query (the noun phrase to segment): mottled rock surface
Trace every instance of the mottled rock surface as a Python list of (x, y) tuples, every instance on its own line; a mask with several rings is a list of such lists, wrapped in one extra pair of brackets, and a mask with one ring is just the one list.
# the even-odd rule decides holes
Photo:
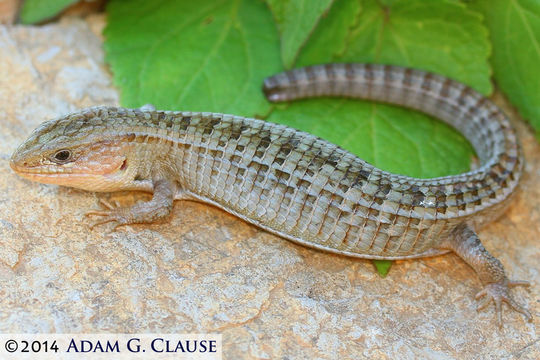
[(487, 248), (502, 261), (512, 278), (532, 280), (531, 289), (515, 289), (516, 298), (530, 308), (535, 320), (527, 324), (521, 315), (504, 309), (505, 329), (495, 327), (493, 306), (477, 314), (474, 296), (482, 286), (472, 270), (454, 255), (411, 261), (397, 261), (384, 280), (375, 271), (371, 262), (324, 253), (298, 246), (258, 229), (216, 208), (192, 202), (176, 202), (170, 221), (159, 224), (130, 226), (112, 234), (107, 226), (90, 231), (82, 214), (96, 205), (98, 197), (117, 199), (126, 204), (148, 196), (144, 194), (97, 194), (25, 181), (9, 169), (8, 158), (19, 143), (42, 121), (85, 106), (118, 103), (118, 97), (103, 59), (99, 34), (105, 18), (97, 16), (84, 21), (68, 19), (41, 27), (0, 27), (0, 332), (221, 332), (226, 358), (310, 358), (314, 359), (361, 358), (415, 359), (511, 358), (540, 359), (540, 345), (537, 329), (540, 323), (540, 147), (525, 124), (516, 120), (528, 162), (521, 190), (506, 215), (479, 233)]

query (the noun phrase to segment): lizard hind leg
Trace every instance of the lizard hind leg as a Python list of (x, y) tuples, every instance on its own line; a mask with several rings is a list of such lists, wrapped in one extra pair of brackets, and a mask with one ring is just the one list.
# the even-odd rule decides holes
[(510, 292), (510, 288), (517, 286), (530, 286), (529, 282), (525, 281), (512, 281), (507, 278), (503, 265), (498, 259), (494, 257), (486, 250), (475, 232), (469, 225), (462, 223), (455, 228), (449, 237), (440, 247), (444, 249), (448, 249), (454, 252), (475, 270), (484, 285), (484, 289), (475, 296), (477, 300), (484, 298), (477, 307), (477, 311), (483, 309), (493, 301), (495, 305), (497, 320), (499, 327), (502, 327), (502, 303), (505, 302), (514, 310), (524, 315), (528, 321), (532, 321), (532, 317), (530, 313), (527, 309), (516, 302)]

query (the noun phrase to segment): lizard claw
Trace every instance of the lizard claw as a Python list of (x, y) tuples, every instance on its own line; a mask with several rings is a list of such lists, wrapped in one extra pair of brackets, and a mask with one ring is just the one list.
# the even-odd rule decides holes
[(530, 286), (530, 283), (526, 281), (507, 281), (503, 283), (493, 283), (486, 285), (484, 289), (476, 294), (475, 298), (476, 300), (484, 298), (481, 303), (477, 306), (477, 311), (484, 309), (493, 301), (495, 305), (498, 326), (502, 329), (502, 303), (505, 302), (514, 310), (524, 315), (529, 322), (532, 321), (532, 317), (529, 311), (525, 308), (517, 303), (509, 292), (509, 288), (517, 286)]
[(102, 218), (91, 223), (89, 228), (92, 230), (97, 226), (111, 222), (115, 222), (113, 230), (114, 232), (120, 226), (125, 225), (130, 223), (125, 211), (116, 200), (112, 205), (106, 200), (100, 198), (99, 203), (105, 210), (91, 210), (85, 213), (85, 217), (94, 216), (102, 216)]

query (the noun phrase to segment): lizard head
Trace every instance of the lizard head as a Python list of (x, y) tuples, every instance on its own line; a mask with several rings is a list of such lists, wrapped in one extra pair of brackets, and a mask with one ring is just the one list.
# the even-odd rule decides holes
[(67, 115), (57, 119), (45, 122), (35, 129), (26, 141), (21, 144), (11, 157), (10, 166), (17, 174), (25, 178), (42, 183), (55, 184), (73, 187), (91, 191), (112, 191), (122, 189), (124, 183), (128, 183), (127, 160), (129, 153), (129, 143), (121, 140), (110, 135), (112, 124), (107, 121), (110, 117), (107, 108), (90, 108), (79, 112)]

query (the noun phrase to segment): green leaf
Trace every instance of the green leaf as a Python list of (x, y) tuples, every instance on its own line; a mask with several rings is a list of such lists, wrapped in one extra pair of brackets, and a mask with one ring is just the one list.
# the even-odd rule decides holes
[(104, 33), (106, 37), (105, 48), (114, 76), (114, 81), (121, 90), (121, 100), (123, 105), (132, 107), (150, 103), (161, 109), (181, 109), (195, 111), (214, 111), (249, 116), (265, 114), (270, 108), (261, 91), (261, 86), (264, 78), (280, 70), (279, 45), (278, 35), (269, 10), (261, 0), (214, 0), (153, 2), (144, 0), (115, 0), (108, 3), (108, 25)]
[(22, 7), (20, 16), (22, 24), (31, 24), (36, 23), (52, 18), (57, 15), (63, 10), (72, 4), (79, 0), (25, 0)]
[(494, 76), (498, 85), (513, 104), (517, 106), (522, 116), (530, 122), (537, 132), (537, 138), (540, 138), (540, 0), (479, 0), (471, 3), (472, 7), (482, 12), (485, 17), (485, 22), (490, 30), (491, 40), (493, 44), (493, 55), (491, 59), (494, 70)]
[(386, 277), (390, 269), (393, 262), (390, 260), (373, 260), (373, 263), (377, 271), (382, 278)]
[(281, 35), (281, 54), (285, 68), (290, 68), (293, 64), (296, 57), (300, 49), (310, 35), (323, 14), (329, 9), (334, 0), (266, 0), (274, 15), (275, 20)]
[(361, 2), (358, 0), (338, 0), (330, 9), (327, 15), (321, 19), (318, 25), (298, 56), (296, 65), (311, 65), (337, 60), (338, 55), (344, 52), (347, 42), (349, 31), (358, 21), (361, 10)]
[(308, 65), (321, 62), (325, 56), (324, 61), (361, 62), (382, 63), (414, 67), (443, 74), (469, 85), (486, 95), (491, 94), (490, 69), (487, 59), (490, 51), (487, 30), (482, 23), (482, 18), (475, 12), (471, 11), (459, 2), (441, 0), (436, 2), (429, 0), (393, 0), (391, 6), (383, 6), (374, 0), (362, 0), (362, 11), (356, 19), (354, 12), (349, 10), (338, 13), (338, 6), (351, 9), (359, 0), (344, 0), (334, 4), (331, 15), (340, 17), (330, 22), (329, 26), (339, 23), (350, 24), (356, 21), (356, 25), (348, 33), (347, 44), (338, 54), (335, 48), (325, 46), (327, 42), (321, 43), (319, 37), (313, 36), (308, 46), (319, 49), (315, 59), (301, 54), (297, 65)]
[[(361, 12), (358, 0), (342, 0), (335, 3), (326, 18), (322, 20), (298, 58), (299, 65), (332, 62), (363, 62), (386, 63), (425, 69), (458, 79), (487, 94), (492, 90), (489, 79), (490, 70), (487, 60), (489, 49), (487, 33), (478, 14), (469, 10), (460, 3), (448, 1), (433, 2), (428, 0), (393, 1), (391, 6), (381, 6), (378, 1), (363, 0)], [(423, 114), (388, 105), (377, 104), (356, 100), (332, 99), (315, 99), (302, 101), (276, 107), (269, 117), (269, 121), (280, 122), (315, 134), (343, 147), (382, 169), (406, 175), (426, 178), (458, 173), (468, 170), (473, 150), (469, 143), (459, 134), (448, 126)], [(327, 34), (343, 33), (347, 42), (327, 47), (330, 38)]]

